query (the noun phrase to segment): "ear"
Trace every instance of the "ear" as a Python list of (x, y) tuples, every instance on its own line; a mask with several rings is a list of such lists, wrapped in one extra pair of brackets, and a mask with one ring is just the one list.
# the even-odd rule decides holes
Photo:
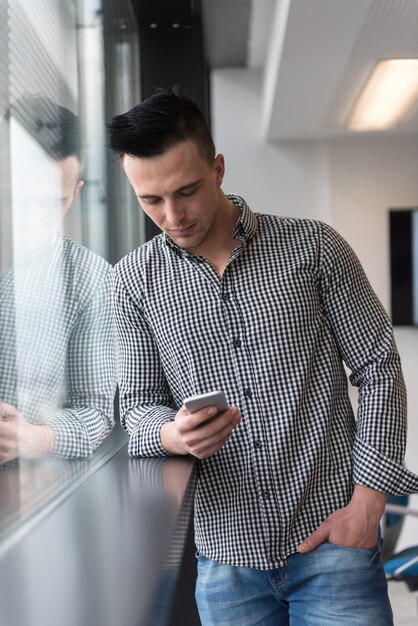
[(220, 187), (222, 183), (225, 172), (225, 166), (224, 157), (222, 154), (218, 154), (215, 158), (214, 163), (214, 170), (215, 172), (217, 185)]
[(72, 201), (73, 203), (75, 199), (76, 199), (81, 189), (84, 185), (84, 181), (83, 180), (79, 180), (76, 186), (75, 185)]
[(79, 180), (75, 186), (74, 186), (72, 194), (66, 199), (62, 207), (62, 216), (64, 216), (70, 208), (77, 197), (80, 191), (84, 184), (84, 180)]
[(83, 180), (79, 180), (75, 186), (73, 190), (72, 196), (68, 207), (69, 209), (77, 197), (81, 189), (84, 185), (84, 181)]

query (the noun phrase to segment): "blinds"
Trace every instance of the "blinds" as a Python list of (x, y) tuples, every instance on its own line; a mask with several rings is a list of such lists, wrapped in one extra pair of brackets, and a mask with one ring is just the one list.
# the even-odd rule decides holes
[(71, 25), (71, 14), (65, 15), (62, 9), (59, 0), (9, 0), (8, 15), (8, 79), (9, 95), (12, 113), (22, 126), (45, 148), (53, 141), (47, 123), (40, 134), (33, 117), (32, 108), (26, 106), (27, 100), (34, 96), (47, 95), (55, 102), (65, 105), (74, 111), (76, 102), (77, 81), (73, 71), (67, 72), (67, 62), (74, 56), (75, 28), (75, 20)]
[(9, 85), (8, 52), (8, 5), (7, 0), (0, 0), (0, 120), (4, 117), (9, 105)]

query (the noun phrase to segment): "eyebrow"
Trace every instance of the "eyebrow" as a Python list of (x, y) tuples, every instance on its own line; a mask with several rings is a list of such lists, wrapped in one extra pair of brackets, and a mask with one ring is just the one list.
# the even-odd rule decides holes
[[(173, 193), (176, 194), (194, 187), (198, 185), (202, 180), (202, 178), (201, 178), (182, 186), (174, 191)], [(160, 197), (160, 196), (152, 194), (145, 194), (143, 195), (137, 194), (137, 197), (141, 199), (155, 199)]]

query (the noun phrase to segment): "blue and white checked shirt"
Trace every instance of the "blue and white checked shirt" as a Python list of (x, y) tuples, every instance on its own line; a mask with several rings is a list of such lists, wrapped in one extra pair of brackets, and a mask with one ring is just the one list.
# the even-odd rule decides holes
[[(391, 325), (350, 246), (330, 227), (320, 222), (254, 214), (239, 196), (228, 196), (242, 210), (232, 235), (242, 243), (233, 251), (222, 277), (204, 258), (186, 253), (163, 233), (122, 259), (115, 270), (115, 297), (119, 347), (119, 375), (122, 423), (130, 435), (129, 452), (133, 457), (166, 455), (160, 439), (160, 427), (174, 416), (185, 397), (222, 388), (230, 404), (239, 406), (243, 418), (225, 445), (211, 458), (198, 462), (198, 482), (195, 504), (195, 536), (198, 549), (208, 557), (227, 564), (267, 569), (282, 566), (287, 556), (331, 513), (349, 502), (355, 482), (390, 494), (418, 491), (418, 477), (403, 467), (406, 436), (406, 394)], [(356, 421), (347, 392), (347, 381), (343, 360), (351, 370), (350, 382), (359, 387), (359, 407)]]

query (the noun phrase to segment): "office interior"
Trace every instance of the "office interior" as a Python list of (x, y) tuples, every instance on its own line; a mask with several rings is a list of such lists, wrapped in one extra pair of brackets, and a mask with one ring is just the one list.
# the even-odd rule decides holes
[[(115, 157), (106, 146), (106, 122), (153, 93), (156, 88), (177, 85), (196, 100), (211, 126), (217, 151), (225, 155), (224, 192), (241, 194), (255, 212), (323, 220), (340, 232), (356, 252), (378, 297), (391, 316), (395, 305), (405, 297), (412, 311), (410, 319), (395, 323), (395, 335), (402, 362), (408, 395), (409, 419), (406, 467), (418, 474), (418, 218), (418, 88), (406, 111), (389, 127), (353, 129), (350, 118), (378, 61), (388, 59), (418, 59), (418, 0), (187, 0), (0, 0), (0, 277), (0, 311), (12, 324), (0, 324), (3, 376), (11, 376), (16, 403), (45, 402), (50, 389), (38, 389), (41, 367), (29, 367), (30, 354), (38, 350), (38, 363), (49, 359), (55, 332), (39, 302), (48, 310), (53, 288), (48, 281), (50, 266), (36, 265), (46, 240), (73, 242), (74, 250), (88, 249), (95, 268), (100, 258), (108, 268), (158, 232), (154, 224), (144, 217)], [(182, 625), (199, 624), (193, 601), (194, 560), (191, 521), (196, 470), (191, 459), (130, 460), (127, 453), (127, 437), (118, 424), (117, 390), (108, 379), (116, 426), (105, 424), (92, 445), (79, 454), (62, 453), (43, 458), (11, 460), (0, 466), (0, 626), (45, 626), (59, 620), (61, 624)], [(51, 143), (56, 104), (76, 115), (80, 142), (80, 177), (85, 182), (64, 212), (61, 181)], [(395, 211), (407, 211), (412, 227), (400, 249), (411, 247), (411, 259), (396, 273), (389, 215)], [(418, 545), (418, 495), (409, 497), (410, 514), (402, 516), (396, 550)], [(395, 612), (402, 603), (397, 624), (416, 624), (416, 593), (395, 582), (393, 596)], [(62, 275), (53, 323), (66, 311), (68, 286)], [(48, 411), (54, 411), (67, 392), (57, 383)], [(45, 325), (26, 326), (26, 313), (35, 307)], [(99, 288), (92, 270), (83, 288), (92, 291)], [(42, 280), (33, 280), (27, 268), (41, 267)], [(162, 585), (171, 590), (165, 604), (160, 602)], [(56, 369), (67, 367), (61, 350)], [(353, 405), (357, 405), (357, 389), (350, 388)], [(28, 283), (36, 289), (30, 300), (27, 294)], [(0, 401), (12, 403), (5, 394)]]

